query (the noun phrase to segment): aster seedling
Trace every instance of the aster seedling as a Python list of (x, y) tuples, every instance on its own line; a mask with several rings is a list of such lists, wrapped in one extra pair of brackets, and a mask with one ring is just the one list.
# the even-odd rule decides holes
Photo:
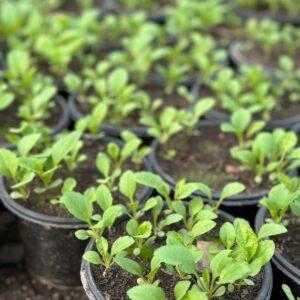
[[(294, 188), (289, 188), (284, 184), (279, 184), (273, 187), (269, 192), (268, 196), (260, 201), (261, 205), (266, 206), (271, 217), (267, 219), (270, 224), (276, 226), (276, 224), (280, 224), (287, 225), (288, 221), (286, 218), (287, 213), (291, 212), (295, 217), (300, 217), (300, 193), (299, 182), (298, 187)], [(289, 181), (295, 181), (298, 179), (289, 179)]]
[(229, 132), (235, 134), (239, 144), (239, 146), (241, 149), (246, 147), (247, 143), (248, 140), (254, 136), (263, 129), (265, 125), (265, 121), (256, 121), (252, 122), (252, 116), (250, 112), (248, 110), (244, 109), (240, 109), (231, 114), (230, 121), (229, 123), (223, 123), (221, 126), (221, 130), (224, 132)]
[(298, 147), (297, 149), (297, 137), (295, 133), (290, 131), (285, 131), (282, 129), (276, 129), (272, 132), (262, 132), (256, 135), (250, 143), (250, 148), (246, 149), (241, 149), (238, 147), (231, 148), (231, 153), (232, 157), (238, 160), (246, 169), (252, 170), (256, 173), (255, 181), (260, 184), (266, 175), (272, 183), (277, 180), (281, 174), (286, 174), (299, 166), (300, 162), (300, 152)]
[[(76, 146), (80, 136), (79, 132), (74, 132), (64, 136), (60, 139), (52, 144), (49, 148), (43, 150), (36, 153), (31, 153), (38, 144), (40, 136), (39, 134), (33, 134), (27, 135), (20, 139), (17, 144), (17, 153), (7, 149), (0, 149), (0, 173), (12, 183), (10, 186), (11, 190), (11, 197), (15, 199), (20, 199), (27, 200), (32, 193), (43, 194), (50, 190), (57, 188), (58, 186), (62, 184), (62, 180), (59, 176), (55, 176), (55, 174), (60, 167), (67, 154)], [(31, 184), (35, 178), (39, 179), (32, 186)]]

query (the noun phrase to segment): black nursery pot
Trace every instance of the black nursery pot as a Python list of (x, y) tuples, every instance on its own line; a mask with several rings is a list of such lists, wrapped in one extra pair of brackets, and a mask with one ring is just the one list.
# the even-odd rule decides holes
[[(282, 300), (284, 297), (281, 288), (281, 284), (288, 284), (293, 291), (295, 295), (300, 295), (300, 269), (291, 264), (287, 259), (276, 250), (275, 249), (275, 253), (272, 259), (272, 263), (273, 263), (275, 267), (274, 272), (274, 277), (276, 280), (276, 288), (274, 288), (274, 292), (275, 292), (277, 296), (282, 295)], [(257, 233), (264, 223), (267, 216), (268, 211), (266, 207), (261, 207), (258, 212), (255, 221), (255, 227)]]
[(37, 282), (37, 286), (43, 293), (47, 294), (52, 288), (65, 290), (80, 288), (80, 278), (79, 274), (81, 259), (86, 243), (77, 239), (74, 235), (75, 231), (81, 228), (85, 228), (85, 224), (74, 219), (49, 216), (35, 212), (24, 207), (9, 196), (4, 183), (2, 175), (0, 178), (0, 197), (6, 208), (18, 217), (19, 225), (19, 229), (24, 250), (24, 255), (27, 269), (30, 274)]
[[(257, 212), (259, 201), (268, 194), (268, 189), (260, 192), (251, 194), (243, 194), (231, 197), (231, 198), (224, 200), (221, 207), (225, 211), (235, 216), (239, 217), (244, 218), (253, 223)], [(157, 155), (159, 144), (159, 140), (154, 140), (152, 144), (152, 150), (149, 156), (149, 160), (153, 171), (163, 178), (170, 186), (173, 191), (175, 191), (176, 181), (168, 174), (163, 170), (159, 164), (157, 159)], [(199, 196), (205, 199), (207, 197), (199, 191), (197, 191), (191, 196)], [(216, 201), (220, 199), (220, 195), (215, 194), (211, 197)], [(203, 126), (214, 126), (216, 125), (207, 123)]]
[[(96, 281), (93, 274), (92, 268), (92, 264), (84, 260), (83, 259), (81, 267), (81, 278), (82, 284), (87, 295), (90, 300), (106, 300), (102, 293), (101, 288), (97, 286)], [(263, 275), (263, 281), (262, 286), (255, 300), (267, 300), (271, 299), (271, 295), (273, 286), (273, 278), (271, 264), (269, 263), (262, 269)], [(222, 221), (227, 221), (234, 222), (234, 217), (227, 213), (223, 211), (218, 211), (219, 217)], [(86, 251), (90, 251), (95, 249), (95, 240), (91, 240), (87, 246)]]
[[(51, 129), (51, 135), (53, 136), (59, 133), (70, 125), (70, 112), (67, 103), (64, 98), (59, 94), (58, 93), (55, 97), (55, 104), (59, 106), (60, 107), (61, 115), (61, 116), (57, 124), (52, 128)], [(8, 143), (4, 143), (6, 144), (0, 144), (0, 148), (12, 148), (12, 145)]]

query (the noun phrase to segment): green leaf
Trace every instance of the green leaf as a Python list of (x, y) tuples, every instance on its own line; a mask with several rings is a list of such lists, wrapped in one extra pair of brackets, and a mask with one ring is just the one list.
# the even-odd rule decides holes
[(245, 253), (249, 263), (251, 260), (255, 255), (258, 248), (258, 239), (256, 235), (252, 229), (247, 221), (242, 219), (236, 219), (234, 223), (236, 231), (236, 240), (237, 244)]
[(84, 253), (83, 258), (85, 260), (93, 264), (97, 265), (101, 265), (102, 262), (100, 257), (98, 253), (95, 251), (88, 251)]
[(110, 172), (110, 168), (111, 164), (110, 160), (106, 154), (104, 153), (100, 153), (97, 155), (96, 164), (97, 168), (105, 178), (109, 177)]
[(91, 218), (93, 210), (92, 202), (87, 198), (81, 194), (76, 192), (70, 191), (72, 192), (68, 192), (62, 196), (61, 200), (62, 202), (70, 213), (76, 218), (87, 223), (90, 223)]
[(170, 191), (170, 187), (169, 186), (161, 177), (150, 172), (136, 172), (134, 176), (137, 183), (153, 188), (159, 193), (163, 196), (168, 195), (169, 195)]
[(108, 82), (109, 89), (116, 95), (117, 95), (124, 89), (128, 82), (129, 78), (127, 71), (125, 69), (119, 68), (114, 71), (109, 75)]
[(234, 226), (231, 223), (227, 222), (223, 224), (220, 230), (220, 238), (223, 244), (226, 248), (227, 249), (231, 249), (234, 243), (236, 238)]
[(113, 244), (111, 249), (111, 253), (113, 256), (120, 253), (128, 248), (133, 244), (134, 244), (134, 240), (133, 238), (128, 236), (124, 236), (117, 239)]
[(285, 284), (284, 285), (283, 283), (282, 288), (288, 299), (289, 300), (296, 300), (292, 293), (292, 292), (289, 286)]
[(80, 240), (86, 240), (90, 238), (86, 231), (87, 230), (79, 229), (81, 230), (77, 230), (75, 233), (76, 238)]
[(238, 194), (244, 191), (245, 190), (245, 186), (242, 184), (237, 182), (233, 182), (226, 185), (223, 189), (221, 195), (221, 199), (224, 199), (229, 198)]
[(165, 300), (165, 294), (163, 290), (161, 288), (154, 285), (148, 284), (144, 284), (142, 285), (136, 286), (127, 291), (127, 293), (128, 297), (132, 300)]
[(275, 223), (271, 224), (264, 224), (260, 229), (258, 235), (258, 239), (262, 239), (268, 237), (285, 233), (287, 230), (284, 226), (279, 224), (274, 224)]
[(218, 284), (225, 284), (234, 283), (239, 280), (245, 278), (250, 273), (251, 269), (248, 263), (246, 262), (235, 262), (225, 267), (222, 271), (219, 278)]
[(134, 197), (136, 190), (136, 182), (134, 179), (134, 174), (132, 171), (128, 170), (121, 176), (119, 184), (120, 190), (121, 193), (129, 199), (132, 200)]
[(77, 132), (73, 132), (61, 138), (53, 145), (52, 150), (52, 157), (54, 165), (58, 165), (62, 160), (66, 158), (66, 156), (77, 144), (80, 138), (81, 133)]
[(17, 145), (18, 150), (21, 156), (27, 156), (27, 155), (32, 149), (34, 147), (41, 136), (40, 134), (29, 134), (20, 139), (20, 140)]
[(0, 149), (0, 173), (5, 176), (11, 178), (16, 178), (18, 166), (18, 160), (16, 156), (12, 151), (5, 149)]
[(210, 266), (212, 273), (216, 279), (219, 276), (223, 269), (227, 267), (230, 263), (231, 264), (233, 259), (228, 256), (231, 254), (231, 250), (222, 250), (215, 256), (213, 258), (210, 263)]
[(121, 256), (116, 256), (115, 261), (121, 268), (130, 273), (137, 276), (142, 276), (143, 272), (143, 270), (141, 266), (135, 261), (131, 259)]
[(166, 264), (168, 264), (174, 266), (180, 266), (181, 269), (185, 272), (192, 274), (195, 272), (195, 265), (197, 261), (195, 261), (195, 259), (190, 251), (184, 247), (179, 245), (166, 245), (168, 246), (163, 246), (157, 249), (154, 253), (154, 257), (155, 257), (160, 261)]
[(15, 98), (13, 94), (9, 93), (2, 93), (2, 95), (0, 95), (0, 111), (2, 111), (7, 108), (11, 105)]
[(200, 220), (193, 226), (192, 231), (191, 231), (194, 237), (197, 237), (206, 233), (213, 229), (216, 225), (216, 222), (215, 222), (211, 220)]
[(97, 203), (103, 211), (105, 211), (110, 207), (112, 206), (113, 202), (113, 198), (111, 193), (107, 186), (103, 185), (102, 185), (97, 189), (96, 194), (96, 201)]
[(174, 289), (175, 299), (178, 300), (182, 300), (185, 296), (191, 285), (191, 282), (187, 280), (183, 280), (185, 281), (179, 281), (176, 285)]

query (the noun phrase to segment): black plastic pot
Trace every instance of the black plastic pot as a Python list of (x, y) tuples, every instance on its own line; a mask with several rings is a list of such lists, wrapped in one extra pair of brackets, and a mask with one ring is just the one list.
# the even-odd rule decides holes
[[(276, 268), (274, 273), (274, 277), (278, 278), (278, 284), (276, 284), (277, 289), (279, 287), (277, 296), (281, 293), (281, 284), (288, 284), (293, 291), (295, 295), (300, 295), (300, 269), (291, 264), (288, 260), (277, 251), (275, 249), (275, 253), (272, 259), (272, 263), (274, 264)], [(258, 212), (256, 217), (255, 224), (255, 228), (257, 233), (261, 227), (265, 222), (266, 217), (268, 212), (266, 207), (261, 207)]]
[[(152, 141), (152, 137), (149, 135), (146, 127), (139, 126), (131, 127), (116, 126), (108, 124), (104, 124), (100, 127), (100, 131), (105, 133), (107, 136), (116, 137), (120, 137), (122, 131), (127, 130), (134, 132), (137, 136), (146, 141)], [(77, 107), (76, 102), (76, 95), (71, 94), (68, 99), (69, 110), (71, 115), (71, 119), (75, 122), (84, 117)], [(184, 82), (181, 84), (187, 86), (191, 88), (195, 99), (199, 98), (198, 97), (199, 89), (198, 84), (196, 78), (192, 78)], [(154, 84), (159, 86), (164, 87), (164, 82), (159, 76), (152, 75), (146, 84)]]
[(258, 19), (271, 19), (282, 24), (291, 24), (296, 26), (300, 26), (300, 16), (294, 15), (296, 16), (289, 16), (285, 14), (269, 14), (265, 12), (261, 12), (237, 6), (233, 6), (235, 11), (241, 18), (245, 19), (249, 19), (253, 18)]
[[(265, 130), (270, 130), (270, 131), (277, 128), (282, 128), (286, 130), (291, 130), (294, 126), (300, 122), (300, 112), (298, 116), (297, 114), (296, 116), (283, 119), (272, 120), (267, 122), (265, 128)], [(220, 111), (216, 110), (212, 110), (207, 113), (207, 118), (212, 120), (216, 120), (220, 122), (226, 122), (230, 120), (230, 115)]]
[[(51, 129), (51, 133), (53, 136), (62, 131), (63, 129), (68, 128), (68, 127), (70, 123), (70, 114), (67, 103), (66, 102), (64, 98), (59, 94), (58, 93), (55, 97), (56, 106), (57, 104), (61, 109), (61, 117), (58, 123)], [(8, 143), (4, 144), (0, 144), (0, 148), (12, 148), (12, 145)]]
[[(82, 284), (87, 295), (90, 300), (106, 300), (102, 293), (100, 288), (96, 284), (95, 279), (93, 275), (92, 266), (89, 262), (83, 260), (81, 267), (81, 278)], [(271, 296), (273, 284), (273, 278), (271, 265), (269, 262), (263, 269), (263, 284), (260, 290), (258, 295), (254, 300), (267, 300), (271, 299)], [(234, 217), (225, 212), (219, 210), (219, 216), (222, 220), (227, 221), (233, 222)], [(87, 246), (86, 251), (94, 250), (95, 246), (95, 241), (91, 240)]]
[(6, 189), (3, 178), (1, 175), (0, 180), (0, 197), (6, 208), (19, 218), (19, 228), (24, 249), (24, 255), (27, 268), (30, 274), (36, 281), (40, 287), (46, 290), (54, 288), (63, 289), (72, 289), (80, 287), (80, 278), (79, 273), (81, 258), (86, 242), (78, 240), (73, 234), (77, 229), (84, 228), (85, 224), (79, 221), (69, 218), (62, 218), (44, 215), (33, 211), (26, 208), (11, 198)]

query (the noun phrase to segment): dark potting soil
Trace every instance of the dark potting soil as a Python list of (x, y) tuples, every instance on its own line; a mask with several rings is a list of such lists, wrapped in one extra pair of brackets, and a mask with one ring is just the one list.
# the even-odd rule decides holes
[[(83, 153), (88, 157), (85, 161), (79, 164), (77, 168), (73, 172), (69, 173), (66, 167), (61, 168), (59, 174), (63, 178), (73, 177), (77, 181), (77, 185), (74, 191), (83, 192), (88, 188), (95, 186), (98, 186), (97, 179), (101, 179), (101, 174), (96, 168), (95, 164), (96, 158), (99, 152), (106, 152), (107, 143), (102, 140), (86, 140), (82, 153)], [(34, 211), (51, 216), (71, 218), (72, 217), (64, 207), (60, 205), (53, 205), (50, 201), (60, 194), (61, 185), (60, 187), (45, 194), (38, 194), (32, 193), (32, 196), (21, 204)], [(129, 161), (124, 164), (123, 171), (128, 170), (139, 171), (141, 167)], [(125, 202), (124, 197), (117, 192), (113, 193), (115, 204)], [(139, 186), (136, 195), (137, 198), (141, 196), (144, 190), (142, 186)], [(32, 189), (34, 186), (38, 182), (33, 182)]]
[[(253, 41), (247, 43), (247, 41), (240, 49), (245, 57), (252, 63), (256, 64), (260, 64), (267, 67), (272, 68), (278, 68), (278, 61), (281, 55), (288, 55), (287, 51), (285, 49), (278, 47), (273, 47), (272, 51), (271, 52), (266, 54), (263, 50), (262, 46), (259, 42)], [(298, 68), (300, 67), (300, 51), (296, 51), (291, 57), (295, 64), (295, 67)]]
[(289, 222), (287, 226), (286, 226), (288, 230), (287, 233), (273, 237), (276, 244), (276, 248), (278, 252), (282, 255), (292, 264), (299, 269), (300, 269), (300, 218), (297, 217), (290, 214), (288, 214), (287, 217), (288, 222)]
[(22, 263), (20, 265), (12, 267), (4, 267), (0, 268), (0, 300), (88, 300), (88, 299), (83, 290), (73, 291), (69, 291), (51, 290), (51, 293), (45, 295), (38, 292), (36, 288), (36, 282), (28, 276)]
[[(98, 286), (106, 300), (119, 300), (128, 299), (126, 292), (131, 288), (137, 285), (137, 277), (125, 271), (117, 265), (113, 265), (106, 273), (104, 277), (104, 268), (92, 264), (92, 272), (96, 285)], [(261, 273), (252, 279), (255, 284), (254, 286), (242, 286), (233, 293), (227, 293), (222, 297), (216, 299), (225, 300), (248, 300), (255, 299), (262, 286), (263, 278), (263, 274)], [(174, 294), (174, 289), (178, 279), (172, 274), (163, 269), (158, 272), (156, 279), (160, 280), (160, 286), (165, 291), (166, 299), (171, 300), (175, 299)], [(208, 234), (203, 235), (202, 240), (197, 242), (211, 241), (214, 243), (218, 243), (218, 233), (223, 223), (221, 220), (216, 220), (217, 226)], [(125, 223), (122, 223), (108, 239), (110, 244), (118, 237), (123, 235), (125, 232)], [(156, 249), (165, 244), (164, 239), (155, 240), (154, 249)], [(174, 224), (170, 226), (170, 230), (179, 230), (179, 224)], [(207, 248), (212, 244), (206, 246)], [(147, 217), (142, 219), (147, 219)], [(200, 264), (199, 268), (201, 268)]]
[[(17, 103), (13, 103), (12, 105), (5, 110), (4, 111), (0, 111), (0, 144), (8, 143), (5, 137), (5, 136), (10, 128), (14, 128), (19, 126), (21, 121), (21, 119), (17, 117), (18, 104)], [(56, 102), (55, 105), (48, 111), (50, 112), (48, 117), (42, 123), (49, 127), (54, 128), (56, 124), (57, 125), (62, 116), (62, 113), (61, 108)]]
[[(211, 187), (214, 193), (220, 193), (225, 184), (235, 181), (243, 183), (246, 187), (245, 194), (256, 193), (266, 189), (270, 186), (265, 179), (261, 185), (256, 184), (254, 180), (255, 176), (254, 172), (243, 170), (237, 161), (232, 158), (230, 154), (230, 148), (236, 145), (236, 141), (234, 136), (230, 134), (224, 134), (216, 127), (214, 128), (202, 128), (197, 135), (188, 136), (181, 134), (173, 137), (167, 145), (159, 145), (157, 153), (158, 163), (164, 172), (168, 174), (177, 181), (184, 178), (188, 181), (202, 182)], [(176, 150), (176, 156), (170, 160), (164, 157), (169, 150)]]

